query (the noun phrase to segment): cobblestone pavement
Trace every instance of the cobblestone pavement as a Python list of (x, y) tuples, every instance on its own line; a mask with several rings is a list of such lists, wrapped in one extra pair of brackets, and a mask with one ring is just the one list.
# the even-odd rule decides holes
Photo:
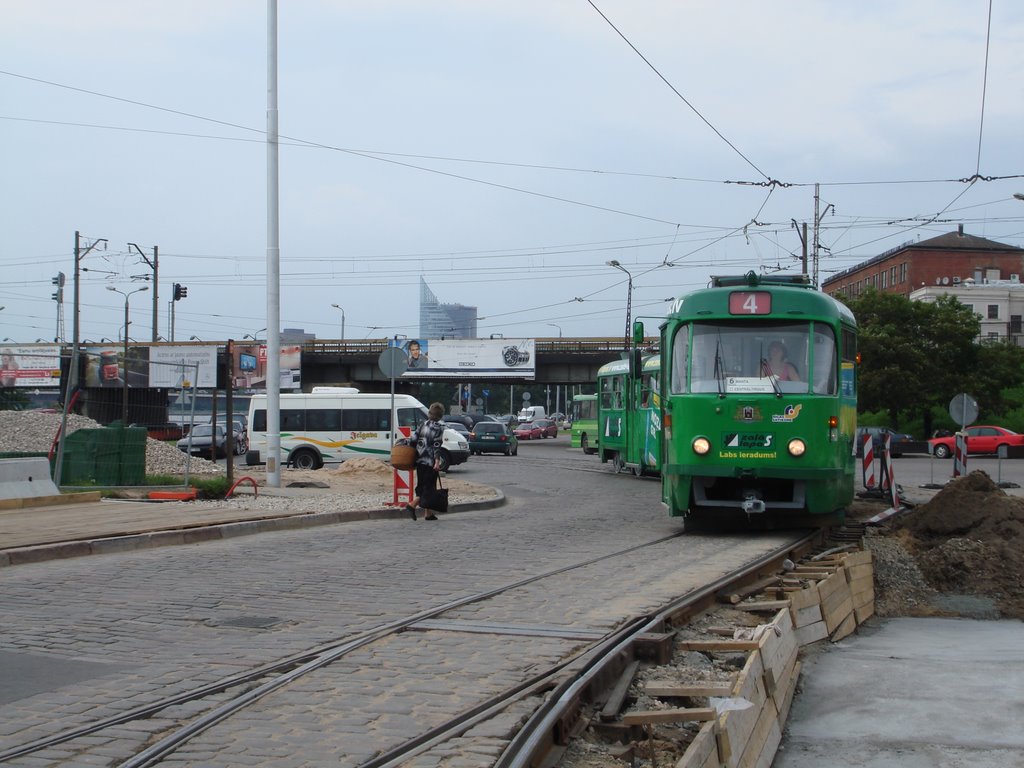
[[(588, 471), (601, 468), (597, 459), (569, 450), (564, 439), (520, 446), (520, 457), (480, 456), (457, 471), (464, 479), (499, 487), (511, 501), (503, 508), (450, 515), (435, 523), (390, 520), (358, 522), (189, 545), (24, 565), (0, 570), (0, 741), (0, 750), (135, 706), (488, 589), (674, 533), (678, 527), (660, 508), (657, 482)], [(430, 630), (406, 632), (355, 652), (297, 684), (267, 696), (236, 717), (196, 737), (166, 765), (355, 765), (403, 740), (419, 734), (578, 647), (578, 640)], [(443, 617), (450, 622), (488, 622), (604, 631), (781, 544), (782, 535), (745, 537), (688, 536), (522, 587), (497, 599), (460, 608)], [(8, 763), (14, 765), (106, 764), (128, 758), (163, 728), (209, 704), (183, 707)], [(526, 708), (480, 726), (463, 739), (420, 756), (416, 765), (490, 765)]]

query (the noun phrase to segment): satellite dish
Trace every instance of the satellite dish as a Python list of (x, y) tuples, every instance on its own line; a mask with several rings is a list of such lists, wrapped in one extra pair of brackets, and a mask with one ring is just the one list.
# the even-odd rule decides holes
[(948, 285), (949, 283), (949, 278), (950, 277), (946, 276), (942, 278), (942, 285)]

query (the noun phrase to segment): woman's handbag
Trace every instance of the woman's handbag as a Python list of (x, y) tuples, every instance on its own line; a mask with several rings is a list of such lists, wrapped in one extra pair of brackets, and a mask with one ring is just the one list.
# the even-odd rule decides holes
[(449, 505), (449, 489), (443, 487), (440, 483), (440, 477), (438, 477), (438, 487), (425, 492), (420, 502), (424, 509), (437, 513), (447, 513)]
[(395, 469), (402, 470), (413, 470), (417, 457), (417, 451), (415, 446), (399, 442), (392, 446), (390, 463)]

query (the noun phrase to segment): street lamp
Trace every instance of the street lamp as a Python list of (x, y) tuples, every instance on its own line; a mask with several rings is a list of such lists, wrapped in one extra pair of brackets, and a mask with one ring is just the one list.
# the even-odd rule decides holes
[(624, 348), (627, 352), (630, 346), (629, 342), (631, 334), (631, 299), (633, 287), (632, 282), (632, 277), (629, 271), (624, 268), (617, 260), (606, 261), (606, 265), (617, 269), (627, 274), (628, 282), (626, 310), (626, 322), (624, 340)]
[(203, 340), (197, 336), (193, 335), (191, 337), (190, 335), (190, 340), (203, 342)]
[(342, 315), (341, 326), (341, 334), (340, 339), (343, 341), (345, 338), (345, 311), (340, 305), (336, 304), (331, 304), (332, 307), (340, 310)]
[(255, 341), (259, 341), (258, 335), (262, 332), (266, 331), (268, 329), (264, 328), (257, 331), (253, 334), (246, 334), (243, 336), (243, 340), (248, 339)]
[(559, 325), (552, 323), (546, 323), (546, 325), (557, 328), (559, 332), (559, 336), (560, 340), (563, 337), (562, 330)]
[(107, 290), (112, 291), (124, 296), (125, 300), (124, 304), (125, 310), (124, 331), (124, 343), (122, 373), (123, 379), (123, 404), (122, 427), (128, 427), (128, 358), (129, 298), (131, 295), (149, 290), (149, 286), (144, 286), (133, 291), (126, 292), (118, 289), (113, 286), (107, 286)]

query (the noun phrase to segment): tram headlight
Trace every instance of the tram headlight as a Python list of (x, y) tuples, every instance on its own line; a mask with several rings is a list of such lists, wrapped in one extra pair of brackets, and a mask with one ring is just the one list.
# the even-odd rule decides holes
[(711, 449), (710, 441), (704, 437), (697, 437), (692, 444), (692, 448), (695, 453), (702, 456), (707, 454)]
[(801, 438), (794, 438), (789, 441), (787, 448), (791, 456), (798, 457), (803, 455), (806, 451), (806, 444)]

